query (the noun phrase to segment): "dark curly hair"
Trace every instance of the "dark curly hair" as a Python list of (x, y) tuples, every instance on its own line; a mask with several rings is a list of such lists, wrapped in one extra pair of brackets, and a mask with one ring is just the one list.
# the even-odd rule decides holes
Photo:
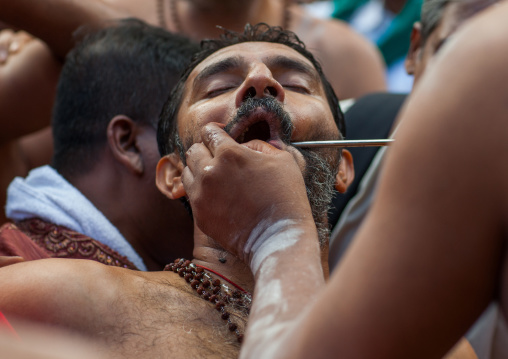
[(307, 50), (303, 42), (299, 39), (295, 33), (285, 30), (278, 26), (272, 27), (264, 23), (260, 23), (253, 26), (248, 23), (245, 27), (243, 33), (226, 30), (218, 39), (209, 39), (201, 41), (201, 50), (194, 55), (190, 64), (183, 73), (162, 110), (158, 127), (157, 138), (159, 153), (163, 156), (173, 152), (177, 149), (182, 150), (182, 145), (178, 135), (176, 118), (181, 104), (186, 81), (195, 67), (210, 55), (223, 48), (245, 42), (266, 42), (283, 44), (293, 49), (304, 56), (312, 63), (319, 75), (325, 91), (329, 105), (335, 121), (342, 136), (345, 136), (345, 126), (344, 117), (339, 105), (337, 97), (330, 84), (323, 73), (321, 66), (311, 53)]

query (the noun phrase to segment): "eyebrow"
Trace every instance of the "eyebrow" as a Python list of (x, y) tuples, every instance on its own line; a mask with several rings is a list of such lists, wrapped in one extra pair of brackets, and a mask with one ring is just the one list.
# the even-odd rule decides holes
[(207, 78), (220, 73), (226, 72), (232, 69), (241, 67), (243, 61), (240, 57), (236, 56), (232, 56), (219, 61), (208, 66), (203, 69), (195, 78), (193, 82), (195, 84), (202, 81)]

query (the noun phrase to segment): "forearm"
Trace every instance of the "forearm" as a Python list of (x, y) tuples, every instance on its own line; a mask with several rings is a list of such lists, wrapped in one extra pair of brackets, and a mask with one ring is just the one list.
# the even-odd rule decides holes
[(96, 26), (105, 20), (122, 17), (126, 15), (96, 0), (83, 1), (79, 0), (0, 0), (1, 17), (0, 20), (16, 27), (23, 29), (46, 42), (56, 55), (63, 58), (73, 44), (72, 34), (81, 25), (88, 24), (92, 26)]
[(292, 357), (295, 347), (294, 338), (302, 328), (299, 324), (305, 317), (306, 312), (316, 295), (325, 284), (316, 230), (314, 226), (307, 227), (280, 221), (264, 232), (269, 237), (262, 241), (260, 246), (254, 249), (254, 253), (251, 257), (251, 267), (256, 279), (256, 284), (252, 309), (250, 315), (246, 338), (243, 347), (241, 357), (246, 358), (256, 357), (273, 358)]
[(39, 40), (33, 39), (18, 53), (11, 55), (6, 64), (0, 67), (0, 117), (4, 120), (2, 133), (0, 137), (0, 142), (3, 143), (38, 130), (50, 124), (51, 113), (61, 64), (52, 54), (49, 48)]

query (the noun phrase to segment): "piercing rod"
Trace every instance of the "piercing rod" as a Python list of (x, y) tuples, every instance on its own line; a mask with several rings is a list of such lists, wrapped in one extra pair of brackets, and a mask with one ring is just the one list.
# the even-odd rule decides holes
[(293, 142), (292, 145), (296, 147), (306, 148), (327, 147), (374, 147), (387, 146), (393, 142), (394, 142), (394, 139), (369, 139), (367, 140), (338, 140), (316, 141)]

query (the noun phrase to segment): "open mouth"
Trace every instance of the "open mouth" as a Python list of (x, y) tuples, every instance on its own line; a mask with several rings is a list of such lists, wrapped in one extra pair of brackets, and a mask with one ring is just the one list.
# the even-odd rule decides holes
[(281, 120), (274, 115), (263, 110), (258, 110), (249, 116), (241, 118), (240, 120), (231, 125), (229, 133), (234, 140), (241, 144), (254, 140), (260, 140), (268, 143), (275, 147), (282, 149), (284, 145), (284, 141), (280, 138), (283, 137)]
[(250, 141), (256, 139), (266, 142), (268, 142), (271, 138), (270, 125), (265, 121), (259, 121), (246, 128), (235, 140), (239, 143), (245, 143)]

